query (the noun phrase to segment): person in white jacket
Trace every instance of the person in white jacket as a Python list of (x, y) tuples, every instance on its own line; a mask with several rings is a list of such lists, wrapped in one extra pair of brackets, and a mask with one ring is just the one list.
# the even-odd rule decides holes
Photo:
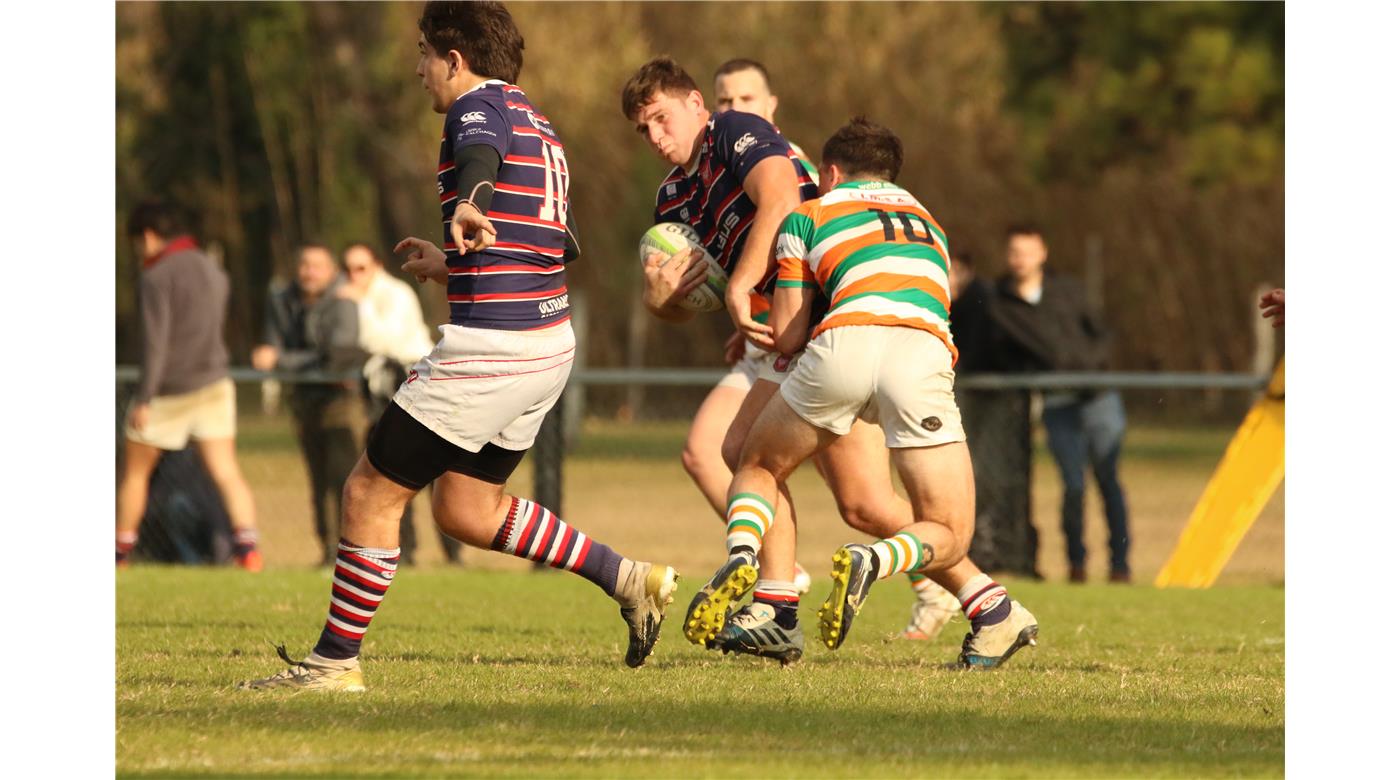
[[(370, 355), (364, 369), (370, 420), (377, 421), (407, 374), (409, 368), (432, 350), (433, 344), (430, 329), (426, 324), (417, 291), (410, 285), (387, 272), (381, 258), (369, 244), (358, 242), (347, 247), (342, 254), (349, 282), (340, 289), (340, 295), (358, 304), (360, 347)], [(400, 525), (400, 545), (403, 562), (411, 564), (416, 545), (411, 503)], [(460, 560), (461, 542), (441, 536), (445, 554), (452, 563)]]

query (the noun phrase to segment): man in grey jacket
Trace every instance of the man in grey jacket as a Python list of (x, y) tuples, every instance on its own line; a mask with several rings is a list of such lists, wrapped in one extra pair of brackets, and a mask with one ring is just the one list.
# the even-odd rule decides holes
[(188, 231), (182, 214), (169, 204), (150, 202), (138, 205), (130, 214), (127, 231), (141, 260), (140, 299), (143, 339), (141, 377), (126, 418), (123, 468), (117, 491), (116, 564), (124, 568), (137, 541), (139, 526), (146, 509), (150, 478), (165, 451), (182, 451), (193, 438), (206, 469), (220, 493), (235, 533), (235, 558), (243, 568), (258, 572), (263, 565), (256, 545), (257, 533), (253, 498), (235, 457), (235, 389), (228, 375), (228, 356), (222, 334), (229, 292), (228, 276), (202, 251)]
[[(322, 244), (305, 244), (299, 249), (296, 281), (270, 292), (265, 319), (265, 343), (253, 350), (252, 365), (261, 371), (316, 372), (343, 376), (360, 371), (367, 357), (359, 345), (357, 304), (337, 294), (345, 282), (332, 252)], [(321, 545), (323, 565), (330, 565), (335, 559), (339, 536), (341, 490), (362, 449), (361, 435), (366, 425), (357, 381), (348, 379), (295, 383), (289, 395), (289, 404), (309, 476), (315, 530)]]

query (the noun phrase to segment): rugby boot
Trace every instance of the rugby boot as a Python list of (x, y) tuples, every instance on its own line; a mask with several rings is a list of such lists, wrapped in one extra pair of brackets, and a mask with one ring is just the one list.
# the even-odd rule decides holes
[(1038, 625), (1034, 616), (1017, 602), (1012, 600), (1010, 614), (1002, 621), (966, 634), (958, 660), (951, 665), (955, 668), (974, 670), (989, 670), (999, 667), (1022, 647), (1037, 645)]
[(772, 607), (760, 604), (749, 604), (742, 608), (731, 617), (713, 642), (713, 646), (718, 648), (726, 654), (733, 652), (775, 659), (785, 666), (801, 659), (803, 653), (804, 639), (800, 624), (786, 630), (775, 621), (775, 612)]
[(758, 579), (755, 554), (745, 551), (731, 555), (693, 599), (688, 607), (682, 632), (691, 643), (707, 646), (715, 639), (729, 617), (733, 606), (754, 588)]
[(626, 666), (635, 668), (643, 665), (658, 641), (666, 607), (674, 600), (673, 595), (677, 587), (678, 578), (674, 568), (649, 563), (624, 560), (618, 576), (618, 584), (614, 598), (621, 604), (620, 614), (628, 626), (628, 645), (625, 657)]
[(844, 641), (854, 620), (879, 574), (873, 552), (869, 546), (862, 544), (847, 544), (834, 553), (832, 571), (833, 589), (819, 610), (819, 630), (822, 641), (831, 651), (839, 648)]
[(241, 682), (237, 687), (246, 690), (292, 689), (330, 691), (361, 692), (366, 690), (358, 659), (336, 660), (322, 658), (312, 653), (300, 662), (292, 660), (286, 651), (285, 646), (279, 645), (277, 649), (279, 657), (290, 667), (269, 677)]
[(961, 613), (961, 605), (955, 596), (942, 588), (937, 588), (937, 594), (932, 602), (916, 598), (912, 608), (910, 620), (902, 635), (903, 638), (913, 640), (930, 640), (939, 634), (945, 625)]
[(794, 575), (793, 582), (799, 595), (804, 595), (811, 591), (812, 581), (811, 575), (799, 564), (794, 563)]

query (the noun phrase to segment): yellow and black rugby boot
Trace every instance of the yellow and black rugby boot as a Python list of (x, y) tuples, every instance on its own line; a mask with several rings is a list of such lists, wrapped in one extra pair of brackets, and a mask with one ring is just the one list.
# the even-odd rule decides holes
[(755, 554), (745, 550), (730, 556), (705, 586), (694, 597), (687, 611), (683, 628), (686, 638), (693, 643), (710, 647), (739, 601), (753, 589), (758, 579)]
[(878, 572), (873, 552), (869, 546), (862, 544), (848, 544), (837, 550), (833, 557), (832, 581), (833, 589), (819, 610), (819, 630), (822, 641), (831, 650), (838, 649), (844, 641), (853, 621), (867, 597), (870, 589), (877, 578)]

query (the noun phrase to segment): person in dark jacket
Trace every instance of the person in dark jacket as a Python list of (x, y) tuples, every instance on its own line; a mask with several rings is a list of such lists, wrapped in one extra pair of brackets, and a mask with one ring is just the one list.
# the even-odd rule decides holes
[[(1076, 278), (1044, 268), (1049, 254), (1041, 231), (1032, 225), (1011, 227), (1007, 236), (1007, 274), (999, 280), (992, 312), (1007, 343), (1008, 369), (1024, 371), (1089, 372), (1107, 368), (1110, 344), (1107, 331), (1099, 317), (1090, 310), (1084, 290)], [(1121, 397), (1115, 390), (1047, 391), (1043, 397), (1043, 415), (1049, 445), (1064, 483), (1062, 521), (1072, 582), (1086, 581), (1083, 517), (1086, 466), (1091, 469), (1103, 500), (1109, 528), (1110, 581), (1130, 582), (1128, 513), (1124, 493), (1118, 477), (1118, 459), (1127, 424)]]
[[(974, 467), (977, 520), (969, 554), (980, 568), (1040, 579), (1036, 564), (1038, 536), (1030, 517), (1030, 437), (1029, 392), (1022, 390), (971, 389), (959, 384), (954, 387)], [(964, 251), (953, 253), (950, 259), (950, 328), (959, 351), (958, 374), (963, 377), (1006, 370), (1005, 347), (990, 310), (997, 291), (992, 281), (977, 274), (973, 256)]]
[[(266, 310), (265, 343), (255, 348), (252, 355), (252, 366), (260, 371), (320, 372), (343, 375), (359, 371), (368, 357), (359, 346), (357, 303), (337, 294), (344, 282), (331, 249), (316, 243), (300, 247), (296, 281), (271, 292)], [(314, 526), (322, 548), (322, 565), (331, 565), (337, 556), (341, 493), (345, 481), (357, 461), (362, 445), (361, 436), (367, 424), (357, 380), (293, 384), (288, 399), (310, 480)]]

